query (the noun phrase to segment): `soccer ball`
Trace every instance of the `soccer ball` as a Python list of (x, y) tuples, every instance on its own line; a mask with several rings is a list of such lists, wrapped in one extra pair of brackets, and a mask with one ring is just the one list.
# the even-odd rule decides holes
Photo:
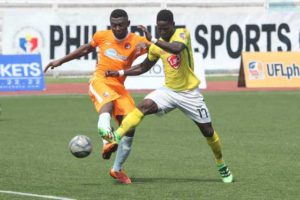
[(92, 150), (92, 146), (91, 139), (88, 137), (84, 135), (78, 135), (74, 137), (73, 137), (69, 143), (69, 147), (70, 151), (74, 156), (78, 158), (82, 158), (86, 157), (90, 154)]

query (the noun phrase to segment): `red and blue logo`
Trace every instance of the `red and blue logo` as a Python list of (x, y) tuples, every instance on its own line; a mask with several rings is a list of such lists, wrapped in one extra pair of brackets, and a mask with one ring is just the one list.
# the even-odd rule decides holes
[(24, 52), (29, 53), (35, 52), (33, 51), (36, 50), (38, 46), (38, 43), (39, 41), (37, 37), (29, 35), (27, 35), (24, 37), (19, 38), (19, 46)]
[(260, 80), (264, 79), (264, 73), (263, 64), (260, 62), (256, 61), (252, 61), (248, 63), (248, 69), (249, 75), (249, 79), (260, 79)]
[(39, 54), (43, 48), (44, 44), (43, 45), (44, 41), (42, 33), (36, 29), (31, 27), (25, 27), (20, 29), (16, 32), (16, 33), (14, 37), (14, 43), (15, 53), (20, 54)]

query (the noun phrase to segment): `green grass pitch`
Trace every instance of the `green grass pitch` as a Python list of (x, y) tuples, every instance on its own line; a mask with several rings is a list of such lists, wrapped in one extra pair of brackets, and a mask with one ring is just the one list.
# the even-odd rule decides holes
[[(132, 152), (125, 165), (126, 172), (132, 177), (133, 185), (122, 185), (115, 182), (107, 173), (113, 163), (113, 159), (108, 161), (102, 160), (100, 155), (101, 143), (96, 129), (97, 121), (97, 114), (87, 95), (53, 96), (34, 96), (0, 97), (0, 103), (2, 111), (0, 117), (0, 191), (12, 191), (72, 198), (85, 200), (112, 199), (125, 199), (132, 200), (149, 199), (186, 200), (201, 199), (222, 200), (226, 199), (235, 200), (261, 199), (272, 200), (294, 200), (299, 199), (300, 177), (299, 171), (300, 167), (299, 155), (300, 149), (300, 116), (300, 92), (255, 92), (223, 93), (208, 92), (204, 94), (213, 119), (213, 125), (220, 135), (222, 140), (224, 157), (237, 180), (232, 184), (223, 184), (216, 170), (212, 154), (205, 140), (194, 124), (179, 111), (174, 111), (161, 118), (154, 115), (146, 117), (137, 129)], [(81, 159), (73, 157), (68, 149), (68, 141), (77, 134), (84, 134), (90, 137), (93, 143), (93, 152), (89, 157)], [(43, 199), (31, 197), (0, 193), (0, 199), (10, 200), (15, 199)], [(144, 95), (135, 95), (138, 103)]]

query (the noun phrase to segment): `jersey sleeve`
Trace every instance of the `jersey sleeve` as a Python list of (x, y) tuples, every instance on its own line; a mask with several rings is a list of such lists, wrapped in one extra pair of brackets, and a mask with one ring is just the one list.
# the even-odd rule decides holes
[(137, 57), (146, 53), (147, 53), (148, 49), (148, 48), (151, 44), (151, 42), (150, 42), (144, 37), (140, 37), (136, 45), (136, 57)]
[(149, 49), (148, 54), (147, 56), (150, 61), (154, 61), (159, 59), (160, 57), (158, 52), (158, 48), (153, 44), (152, 43)]
[(146, 39), (148, 38), (142, 37), (141, 36), (142, 40), (141, 38), (142, 42), (144, 42), (150, 46), (152, 43), (151, 42)]
[(175, 32), (175, 36), (173, 41), (179, 42), (185, 44), (183, 45), (187, 45), (189, 36), (191, 34), (185, 29), (179, 29)]
[(98, 46), (102, 43), (103, 37), (103, 32), (101, 31), (97, 31), (93, 36), (91, 41), (90, 44), (92, 47), (96, 47)]

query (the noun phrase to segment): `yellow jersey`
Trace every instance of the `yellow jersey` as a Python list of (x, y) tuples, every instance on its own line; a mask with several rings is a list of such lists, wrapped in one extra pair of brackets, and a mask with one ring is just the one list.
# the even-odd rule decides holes
[[(179, 42), (185, 44), (185, 48), (177, 55), (167, 52), (159, 47), (153, 44), (149, 47), (148, 58), (151, 62), (157, 60), (160, 58), (162, 59), (165, 76), (165, 86), (175, 91), (179, 91), (190, 90), (196, 88), (200, 84), (200, 80), (196, 76), (194, 72), (194, 65), (190, 34), (188, 30), (184, 28), (178, 28), (174, 33), (170, 39), (169, 43), (175, 42)], [(161, 37), (160, 40), (164, 40)]]

